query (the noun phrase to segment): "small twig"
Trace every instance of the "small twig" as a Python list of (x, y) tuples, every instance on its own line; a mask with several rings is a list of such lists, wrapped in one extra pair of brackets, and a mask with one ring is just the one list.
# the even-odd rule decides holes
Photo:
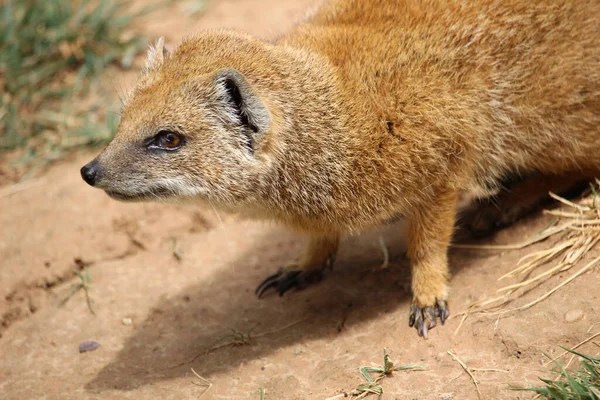
[(502, 300), (507, 301), (508, 297), (512, 292), (510, 292), (501, 296), (486, 300), (479, 301), (471, 304), (466, 310), (455, 314), (450, 316), (449, 319), (451, 319), (469, 314), (473, 312), (483, 312), (482, 308), (488, 305)]
[(461, 328), (463, 324), (468, 317), (469, 316), (469, 312), (468, 309), (466, 313), (465, 311), (458, 326), (454, 332), (453, 335), (456, 336)]
[(586, 332), (587, 333), (589, 334), (596, 325), (600, 324), (600, 320), (599, 322), (597, 322), (591, 325)]
[(448, 350), (447, 352), (453, 359), (459, 363), (464, 370), (471, 378), (476, 388), (477, 393), (479, 398), (481, 399), (481, 392), (480, 392), (478, 384), (475, 378), (466, 364), (450, 351)]
[(470, 371), (481, 372), (495, 372), (510, 373), (508, 372), (510, 371), (501, 369), (485, 368), (469, 368)]
[(309, 318), (307, 317), (308, 318), (301, 319), (283, 326), (284, 327), (277, 328), (270, 331), (268, 331), (253, 335), (252, 337), (257, 338), (255, 337), (260, 337), (280, 332), (307, 320)]
[(580, 205), (572, 202), (566, 199), (551, 192), (549, 192), (550, 197), (566, 205), (574, 208), (582, 212), (589, 211), (589, 208)]
[(579, 213), (567, 212), (560, 210), (543, 210), (543, 214), (548, 215), (555, 216), (563, 218), (582, 218), (590, 219), (594, 217), (592, 216), (583, 214), (583, 215)]
[(198, 386), (206, 387), (206, 388), (199, 397), (200, 398), (211, 389), (212, 385), (212, 383), (198, 374), (192, 367), (191, 370), (195, 376), (203, 382), (203, 384), (200, 384), (194, 381), (191, 382), (195, 384)]
[[(576, 345), (569, 350), (575, 350), (581, 346), (589, 342), (600, 335), (600, 331), (595, 334)], [(559, 355), (558, 356), (542, 365), (542, 367), (544, 367), (554, 362), (563, 356), (569, 353), (569, 351), (565, 351)]]

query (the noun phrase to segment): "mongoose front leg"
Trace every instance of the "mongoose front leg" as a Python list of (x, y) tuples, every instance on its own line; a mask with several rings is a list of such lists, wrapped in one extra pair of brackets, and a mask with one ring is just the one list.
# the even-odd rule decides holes
[(409, 223), (409, 235), (408, 254), (411, 260), (413, 300), (409, 320), (409, 325), (417, 329), (419, 336), (428, 338), (428, 330), (436, 326), (438, 316), (443, 325), (449, 314), (447, 302), (448, 290), (448, 267), (447, 252), (452, 235), (456, 212), (456, 191), (448, 190), (439, 194), (432, 203), (422, 209), (416, 211)]
[(324, 268), (332, 268), (338, 248), (339, 236), (334, 235), (332, 236), (312, 236), (307, 249), (300, 263), (282, 268), (276, 273), (264, 280), (256, 289), (256, 295), (260, 298), (264, 292), (271, 288), (273, 288), (278, 291), (280, 296), (292, 288), (301, 289), (313, 283), (321, 280)]

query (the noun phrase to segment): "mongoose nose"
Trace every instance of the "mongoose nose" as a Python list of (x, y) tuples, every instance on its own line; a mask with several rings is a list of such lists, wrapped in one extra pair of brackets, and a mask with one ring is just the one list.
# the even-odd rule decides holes
[(94, 160), (81, 168), (81, 175), (84, 181), (90, 185), (93, 186), (95, 185), (97, 176), (98, 168), (98, 161)]

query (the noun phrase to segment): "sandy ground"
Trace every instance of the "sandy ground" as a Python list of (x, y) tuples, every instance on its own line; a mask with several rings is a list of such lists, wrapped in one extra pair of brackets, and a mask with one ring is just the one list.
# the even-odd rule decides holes
[[(305, 239), (283, 228), (239, 219), (207, 210), (171, 205), (118, 203), (81, 182), (78, 169), (95, 155), (78, 154), (57, 164), (26, 184), (0, 187), (0, 398), (5, 399), (222, 399), (259, 399), (259, 388), (265, 389), (265, 399), (323, 399), (348, 392), (364, 381), (357, 368), (364, 365), (381, 365), (385, 346), (396, 364), (426, 365), (426, 371), (399, 372), (383, 380), (384, 399), (476, 399), (478, 395), (469, 375), (446, 352), (451, 351), (470, 367), (494, 371), (474, 371), (483, 399), (531, 398), (530, 394), (506, 389), (536, 381), (538, 376), (553, 376), (542, 353), (559, 354), (558, 345), (572, 346), (598, 331), (600, 272), (592, 270), (532, 309), (499, 318), (468, 318), (456, 335), (459, 317), (432, 331), (428, 342), (419, 338), (407, 322), (410, 301), (409, 272), (398, 227), (393, 226), (358, 237), (345, 238), (333, 271), (319, 285), (281, 297), (254, 298), (254, 288), (264, 277), (300, 255)], [(224, 0), (213, 3), (202, 16), (191, 19), (174, 8), (144, 27), (151, 36), (165, 35), (168, 43), (177, 43), (184, 34), (203, 28), (236, 27), (267, 38), (284, 32), (315, 2), (307, 0)], [(512, 269), (522, 255), (548, 244), (524, 250), (500, 252), (451, 250), (452, 280), (451, 311), (458, 313), (474, 300), (494, 297), (496, 289), (506, 284), (496, 279)], [(488, 242), (515, 243), (540, 230), (549, 221), (539, 214), (499, 233)], [(94, 316), (88, 309), (83, 291), (76, 292), (66, 303), (62, 303), (80, 279), (72, 272), (86, 267), (90, 270)], [(232, 331), (252, 332), (246, 345), (212, 347)], [(377, 241), (381, 233), (392, 251), (390, 268), (381, 270), (382, 255)], [(559, 276), (528, 292), (520, 301), (530, 301), (558, 283)], [(96, 340), (101, 346), (95, 351), (79, 354), (78, 347), (83, 340)], [(191, 368), (213, 384), (208, 392), (193, 375)], [(563, 316), (574, 309), (583, 317), (568, 324)], [(135, 75), (117, 76), (129, 87)], [(599, 353), (592, 343), (583, 350)]]

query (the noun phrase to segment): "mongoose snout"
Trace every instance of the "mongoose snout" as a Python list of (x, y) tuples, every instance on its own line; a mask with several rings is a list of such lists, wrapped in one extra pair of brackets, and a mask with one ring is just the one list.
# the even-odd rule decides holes
[(91, 186), (95, 186), (96, 182), (96, 178), (98, 174), (99, 168), (98, 160), (94, 159), (94, 160), (82, 167), (80, 171), (81, 175), (85, 182)]

